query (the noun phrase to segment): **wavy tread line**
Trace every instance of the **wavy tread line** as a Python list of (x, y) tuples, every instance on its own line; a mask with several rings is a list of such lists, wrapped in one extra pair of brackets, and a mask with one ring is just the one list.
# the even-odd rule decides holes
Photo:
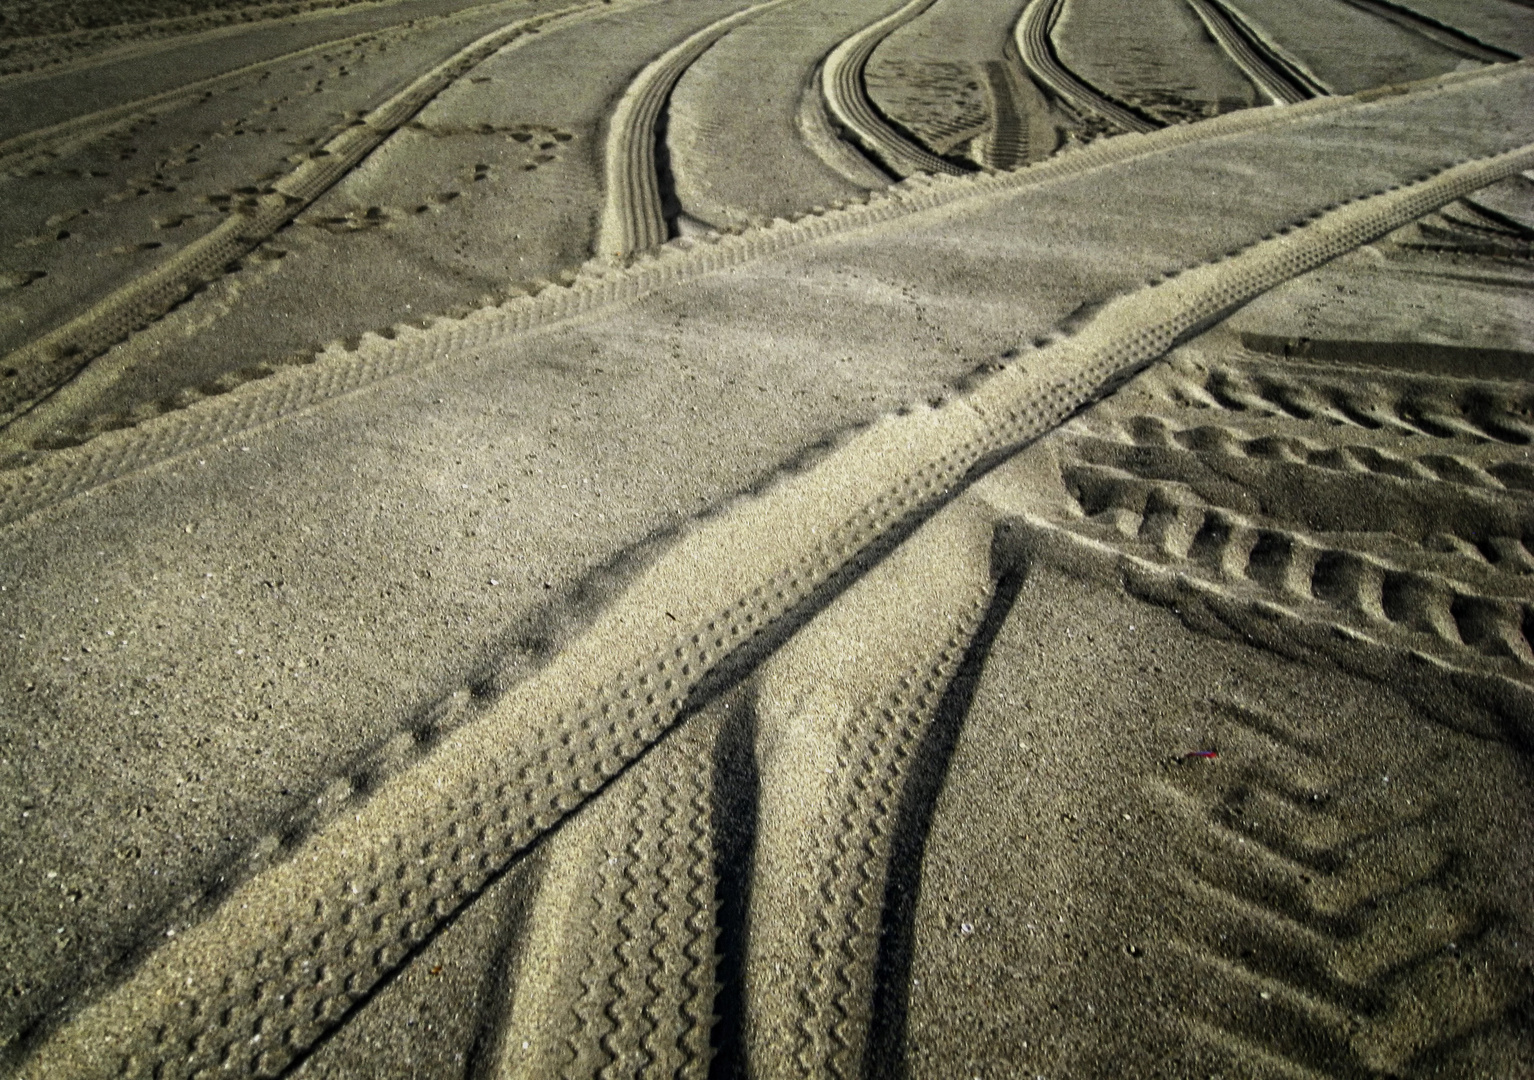
[[(1238, 983), (1258, 982), (1278, 992), (1282, 1018), (1239, 1010), (1208, 1018), (1229, 1034), (1255, 1039), (1268, 1052), (1310, 1067), (1395, 1075), (1423, 1049), (1452, 1040), (1464, 1030), (1498, 1018), (1517, 991), (1517, 980), (1495, 975), (1474, 1004), (1464, 1001), (1463, 991), (1434, 985), (1440, 971), (1466, 957), (1492, 970), (1501, 966), (1495, 945), (1484, 940), (1501, 917), (1484, 909), (1472, 883), (1463, 881), (1455, 840), (1442, 834), (1457, 814), (1434, 795), (1456, 796), (1454, 771), (1467, 763), (1424, 748), (1391, 766), (1392, 785), (1385, 789), (1351, 765), (1353, 756), (1345, 752), (1309, 757), (1310, 778), (1338, 796), (1321, 809), (1301, 814), (1280, 800), (1265, 799), (1251, 766), (1228, 774), (1185, 776), (1186, 783), (1163, 787), (1196, 834), (1213, 833), (1192, 870), (1191, 886), (1212, 903), (1210, 925), (1183, 946), (1196, 964), (1210, 964)], [(1310, 835), (1321, 821), (1332, 833), (1319, 850)], [(1268, 717), (1249, 714), (1254, 732), (1275, 726)], [(1285, 867), (1300, 852), (1302, 874)]]
[(852, 35), (830, 52), (821, 69), (821, 91), (828, 111), (858, 142), (865, 150), (898, 176), (904, 177), (919, 173), (963, 176), (967, 170), (931, 152), (899, 132), (880, 114), (868, 95), (864, 77), (868, 61), (874, 51), (891, 33), (915, 19), (931, 6), (934, 0), (911, 0), (896, 11)]
[(1255, 433), (1234, 427), (1204, 424), (1193, 427), (1178, 427), (1153, 417), (1138, 417), (1131, 430), (1116, 433), (1135, 445), (1190, 451), (1205, 455), (1303, 464), (1334, 471), (1364, 471), (1411, 481), (1445, 483), (1472, 490), (1526, 494), (1532, 480), (1520, 454), (1515, 461), (1511, 451), (1502, 448), (1488, 460), (1474, 460), (1462, 450), (1453, 456), (1433, 451), (1400, 455), (1398, 440), (1383, 439), (1388, 451), (1367, 443), (1339, 443), (1333, 440), (1309, 440), (1290, 434)]
[(910, 667), (880, 700), (866, 704), (840, 735), (837, 759), (841, 774), (830, 797), (837, 810), (823, 809), (817, 828), (818, 848), (832, 852), (819, 873), (817, 890), (822, 902), (816, 908), (796, 1025), (798, 1040), (794, 1053), (802, 1074), (850, 1078), (864, 1076), (864, 1054), (871, 1022), (880, 922), (891, 855), (890, 830), (898, 810), (911, 755), (918, 746), (985, 613), (990, 597), (988, 592), (975, 601), (937, 655)]
[[(335, 343), (307, 367), (282, 369), (261, 380), (133, 427), (100, 435), (80, 447), (39, 452), (32, 448), (32, 436), (14, 424), (0, 430), (0, 458), (11, 456), (13, 467), (0, 470), (0, 527), (123, 475), (277, 420), (407, 371), (418, 371), (507, 336), (646, 295), (656, 289), (787, 250), (798, 245), (956, 202), (1020, 189), (1208, 139), (1267, 129), (1371, 100), (1371, 95), (1320, 98), (1283, 110), (1243, 110), (1194, 125), (1179, 125), (1149, 134), (1098, 141), (1081, 150), (1010, 173), (939, 179), (917, 176), (869, 197), (869, 202), (703, 241), (670, 241), (651, 259), (618, 271), (599, 259), (557, 287), (540, 287), (533, 295), (479, 310), (460, 320), (439, 320), (428, 330), (402, 324), (390, 339), (366, 334), (355, 352)], [(1455, 74), (1419, 84), (1419, 93), (1491, 78), (1500, 69), (1490, 68)]]
[[(379, 792), (357, 813), (316, 835), (288, 860), (236, 890), (216, 912), (150, 957), (129, 980), (66, 1024), (29, 1059), (34, 1071), (148, 1076), (158, 1067), (225, 1067), (233, 1074), (278, 1072), (296, 1062), (533, 843), (675, 725), (707, 673), (834, 578), (870, 545), (951, 494), (977, 467), (1031, 440), (1167, 351), (1179, 339), (1262, 291), (1488, 183), (1534, 165), (1534, 145), (1448, 168), (1435, 176), (1343, 207), (1229, 258), (1109, 302), (1076, 336), (1038, 350), (1026, 370), (1011, 367), (939, 410), (917, 410), (868, 428), (814, 467), (711, 521), (656, 562), (623, 601), (487, 717), (450, 735), (430, 757)], [(755, 522), (753, 535), (787, 512), (800, 519), (791, 536), (822, 539), (763, 550), (738, 543), (735, 531)], [(700, 611), (681, 635), (663, 614)], [(720, 572), (699, 581), (699, 558), (713, 559)], [(717, 597), (699, 591), (710, 580), (734, 583)], [(261, 1031), (282, 1032), (282, 1038), (251, 1044)]]
[(662, 54), (643, 69), (620, 98), (610, 119), (605, 152), (605, 195), (595, 248), (599, 259), (621, 260), (662, 246), (668, 239), (656, 162), (657, 124), (675, 85), (687, 69), (717, 41), (738, 26), (791, 0), (766, 0), (704, 27)]
[[(594, 851), (598, 878), (593, 916), (584, 942), (566, 943), (565, 952), (576, 948), (583, 992), (572, 1012), (579, 1026), (566, 1034), (567, 1059), (559, 1075), (567, 1077), (657, 1075), (700, 1078), (707, 1075), (714, 986), (712, 830), (705, 771), (699, 768), (710, 747), (690, 724), (628, 774), (633, 779), (603, 798), (623, 797), (615, 829)], [(563, 905), (571, 898), (555, 895), (549, 902)]]
[(1089, 518), (1111, 519), (1111, 528), (1129, 544), (1144, 544), (1169, 561), (1201, 564), (1228, 581), (1251, 584), (1286, 603), (1331, 605), (1363, 625), (1385, 626), (1436, 636), (1441, 646), (1514, 662), (1519, 677), (1534, 682), (1534, 654), (1524, 627), (1534, 627), (1534, 607), (1524, 583), (1513, 581), (1507, 594), (1491, 594), (1442, 574), (1402, 566), (1383, 556), (1332, 543), (1328, 537), (1248, 518), (1231, 510), (1207, 505), (1183, 484), (1147, 480), (1101, 466), (1072, 467), (1071, 482), (1093, 490), (1084, 494)]
[(295, 170), (275, 182), (247, 213), (236, 213), (152, 270), (91, 306), (87, 311), (0, 358), (0, 424), (17, 430), (6, 432), (8, 440), (27, 437), (25, 421), (17, 421), (29, 405), (55, 388), (112, 345), (167, 312), (200, 285), (220, 275), (231, 262), (248, 253), (299, 214), (444, 89), (507, 44), (554, 21), (601, 8), (600, 0), (583, 0), (575, 5), (510, 23), (482, 37), (439, 64), (330, 141)]
[(1294, 104), (1326, 93), (1319, 83), (1268, 45), (1246, 22), (1240, 15), (1220, 0), (1188, 0), (1189, 4), (1216, 42), (1261, 93), (1268, 97), (1271, 103), (1279, 105)]
[(1084, 114), (1096, 114), (1125, 131), (1136, 133), (1147, 133), (1157, 130), (1160, 125), (1089, 85), (1067, 69), (1059, 58), (1052, 41), (1053, 28), (1059, 17), (1064, 0), (1030, 0), (1014, 30), (1015, 41), (1023, 62), (1034, 77), (1062, 100)]
[[(1374, 609), (1385, 572), (1376, 557), (1352, 552), (1339, 553), (1362, 572), (1355, 588), (1330, 600), (1306, 600), (1290, 591), (1159, 554), (1148, 544), (1136, 544), (1041, 517), (1023, 515), (1015, 526), (1041, 556), (1071, 567), (1091, 567), (1091, 572), (1121, 575), (1132, 593), (1183, 610), (1203, 604), (1219, 619), (1255, 636), (1254, 625), (1272, 623), (1282, 635), (1298, 629), (1298, 639), (1349, 664), (1354, 654), (1425, 661), (1438, 671), (1474, 677), (1525, 716), (1534, 705), (1528, 660), (1511, 658), (1530, 648), (1516, 625), (1522, 622), (1506, 601), (1481, 597), (1492, 629), (1472, 647), (1449, 638), (1440, 596), (1430, 593), (1397, 621)], [(1488, 726), (1474, 728), (1474, 734), (1500, 740), (1527, 738), (1528, 732)], [(1240, 546), (1254, 537), (1233, 530), (1233, 544), (1223, 547), (1216, 557), (1241, 560)]]

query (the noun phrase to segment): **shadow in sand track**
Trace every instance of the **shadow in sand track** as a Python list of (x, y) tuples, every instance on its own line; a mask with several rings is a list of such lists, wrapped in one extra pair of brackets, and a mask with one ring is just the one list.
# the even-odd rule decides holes
[(995, 639), (1003, 627), (1027, 577), (1026, 565), (1005, 568), (981, 626), (939, 705), (937, 713), (915, 756), (892, 836), (892, 852), (881, 921), (881, 945), (875, 967), (875, 985), (865, 1072), (869, 1079), (908, 1076), (903, 1050), (906, 1036), (915, 927), (923, 858), (937, 801), (947, 777), (949, 765)]
[(712, 810), (717, 830), (715, 861), (718, 938), (716, 942), (718, 991), (713, 1009), (717, 1018), (710, 1041), (715, 1054), (709, 1073), (711, 1080), (734, 1080), (748, 1076), (744, 1038), (747, 925), (751, 896), (760, 787), (755, 757), (756, 718), (750, 704), (750, 695), (736, 692), (729, 719), (724, 723), (713, 760)]

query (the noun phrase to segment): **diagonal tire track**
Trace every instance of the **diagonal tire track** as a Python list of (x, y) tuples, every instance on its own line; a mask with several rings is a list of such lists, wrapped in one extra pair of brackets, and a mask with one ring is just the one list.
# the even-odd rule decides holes
[[(447, 739), (436, 754), (375, 797), (351, 820), (320, 833), (287, 863), (239, 890), (217, 914), (151, 959), (129, 983), (86, 1012), (42, 1049), (35, 1063), (91, 1074), (102, 1067), (147, 1073), (194, 1048), (192, 1063), (229, 1061), (234, 1072), (278, 1073), (305, 1053), (518, 855), (674, 724), (705, 677), (727, 657), (810, 598), (875, 542), (945, 499), (974, 469), (1037, 435), (1175, 343), (1256, 293), (1534, 160), (1534, 149), (1527, 148), (1448, 169), (1438, 176), (1332, 212), (1311, 225), (1112, 303), (1077, 337), (1040, 351), (1026, 371), (1008, 371), (945, 409), (909, 415), (877, 425), (819, 466), (701, 529), (655, 565), (601, 622), (493, 715)], [(823, 542), (806, 547), (785, 538), (753, 548), (739, 537), (773, 535), (772, 523), (796, 518)], [(699, 586), (696, 559), (716, 559), (733, 551), (729, 586)], [(674, 636), (656, 613), (677, 612), (689, 632)], [(271, 1039), (251, 1050), (250, 1035)], [(110, 1063), (99, 1048), (114, 1045)]]
[(414, 81), (321, 148), (294, 171), (273, 184), (273, 193), (261, 196), (249, 213), (236, 214), (149, 272), (94, 304), (85, 312), (0, 359), (0, 417), (8, 441), (29, 437), (25, 411), (114, 343), (168, 311), (196, 289), (285, 226), (443, 90), (505, 45), (554, 21), (602, 9), (599, 0), (586, 0), (568, 7), (513, 21), (477, 40)]

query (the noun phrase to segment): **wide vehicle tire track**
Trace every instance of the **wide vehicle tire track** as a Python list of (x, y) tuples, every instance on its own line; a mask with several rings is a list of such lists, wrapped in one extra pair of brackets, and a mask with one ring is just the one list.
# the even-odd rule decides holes
[[(92, 305), (87, 311), (0, 359), (0, 418), (11, 428), (30, 405), (68, 379), (107, 347), (158, 317), (288, 223), (445, 88), (503, 46), (556, 20), (602, 8), (596, 0), (586, 0), (565, 8), (516, 21), (486, 35), (432, 69), (321, 148), (295, 170), (272, 184), (273, 194), (261, 195), (247, 213), (237, 213), (142, 277)], [(27, 439), (25, 423), (6, 435), (8, 439)]]
[[(1434, 176), (1330, 211), (1309, 224), (1108, 303), (1079, 334), (1036, 351), (1025, 369), (1010, 368), (943, 408), (890, 419), (863, 432), (819, 465), (712, 520), (665, 553), (580, 639), (477, 723), (450, 734), (430, 757), (389, 784), (353, 815), (312, 837), (288, 860), (235, 891), (218, 911), (154, 955), (123, 985), (84, 1011), (41, 1047), (28, 1067), (93, 1075), (222, 1066), (235, 1073), (278, 1073), (309, 1052), (528, 847), (648, 749), (692, 707), (722, 663), (746, 663), (808, 604), (845, 584), (871, 550), (898, 537), (944, 501), (972, 474), (1040, 434), (1249, 298), (1477, 188), (1534, 165), (1534, 146), (1448, 167)], [(699, 562), (720, 572), (699, 579)]]
[(866, 66), (875, 49), (893, 32), (918, 17), (930, 7), (935, 0), (912, 0), (901, 8), (842, 42), (826, 59), (821, 71), (821, 88), (828, 111), (860, 143), (864, 150), (897, 176), (905, 177), (917, 173), (963, 175), (967, 170), (935, 154), (894, 128), (879, 112), (869, 97), (864, 81)]
[[(1527, 811), (1526, 765), (1534, 660), (1527, 638), (1528, 554), (1500, 534), (1528, 523), (1528, 490), (1456, 483), (1386, 454), (1410, 423), (1421, 463), (1467, 455), (1489, 464), (1526, 444), (1527, 380), (1479, 381), (1252, 356), (1223, 331), (1200, 340), (978, 482), (972, 494), (1015, 509), (1006, 554), (1043, 583), (970, 722), (986, 751), (1011, 758), (993, 767), (968, 750), (942, 825), (921, 975), (948, 983), (931, 998), (950, 1011), (979, 1003), (973, 989), (1048, 951), (1059, 922), (1068, 967), (1081, 960), (1084, 977), (1032, 960), (1048, 987), (1003, 1008), (1002, 1027), (1029, 1012), (1051, 1018), (1055, 1032), (990, 1052), (994, 1063), (1035, 1056), (1053, 1070), (1092, 1076), (1123, 1060), (1137, 1076), (1185, 1076), (1213, 1068), (1244, 1075), (1370, 1076), (1515, 1075), (1529, 1052), (1528, 869), (1515, 840)], [(1023, 837), (1023, 864), (1073, 842), (1103, 852), (1098, 867), (1031, 874), (1022, 889), (998, 875), (972, 898), (957, 864), (989, 830), (972, 801), (1010, 767), (1069, 789), (1074, 758), (1098, 750), (1114, 759), (1099, 777), (1138, 773), (1139, 796), (1107, 784), (1107, 798), (1050, 799), (1030, 814), (1022, 780), (995, 817)], [(974, 956), (953, 938), (945, 903), (986, 916), (958, 932), (1003, 938), (959, 971), (936, 971), (930, 959)], [(925, 1051), (941, 1039), (929, 1004), (917, 1040)], [(1072, 705), (1106, 724), (1108, 739), (1073, 722)], [(1102, 655), (1118, 658), (1124, 677), (1092, 678)], [(1028, 920), (1020, 933), (1001, 916), (1003, 903)], [(1054, 613), (1078, 601), (1081, 615), (1062, 625)], [(1094, 1002), (1097, 1013), (1060, 1008), (1066, 999)], [(1094, 903), (1105, 870), (1116, 897)], [(1070, 944), (1078, 928), (1106, 946)], [(1260, 501), (1260, 516), (1223, 508)]]
[[(1110, 164), (1225, 136), (1280, 127), (1375, 99), (1367, 93), (1357, 98), (1325, 97), (1283, 110), (1244, 110), (1197, 125), (1181, 125), (1149, 134), (1100, 141), (1087, 148), (1013, 173), (938, 183), (916, 177), (861, 204), (747, 231), (742, 235), (668, 243), (654, 260), (616, 271), (602, 259), (531, 296), (477, 311), (461, 320), (442, 320), (427, 331), (409, 323), (351, 344), (332, 344), (310, 367), (278, 371), (231, 394), (200, 402), (128, 430), (107, 433), (78, 448), (38, 453), (38, 434), (0, 428), (0, 455), (15, 467), (0, 472), (0, 524), (17, 519), (119, 477), (404, 372), (443, 362), (452, 354), (613, 304), (631, 301), (661, 287), (730, 267), (808, 242), (954, 202), (1044, 184)], [(1499, 68), (1439, 77), (1416, 87), (1419, 94), (1494, 78)], [(1403, 88), (1377, 92), (1381, 98), (1409, 91)]]
[(1015, 38), (1022, 61), (1035, 79), (1064, 102), (1086, 116), (1096, 115), (1127, 132), (1147, 133), (1156, 130), (1160, 125), (1095, 89), (1068, 70), (1060, 61), (1051, 39), (1054, 24), (1058, 20), (1064, 0), (1032, 0), (1016, 25)]

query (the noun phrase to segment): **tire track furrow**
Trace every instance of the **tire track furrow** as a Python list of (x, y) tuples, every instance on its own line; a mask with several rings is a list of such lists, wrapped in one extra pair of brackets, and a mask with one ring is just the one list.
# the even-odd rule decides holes
[(1275, 51), (1235, 12), (1220, 0), (1188, 0), (1189, 4), (1216, 42), (1254, 85), (1273, 104), (1293, 104), (1327, 93), (1317, 81)]
[(163, 110), (210, 91), (214, 92), (262, 70), (311, 55), (362, 45), (380, 36), (380, 30), (371, 31), (326, 41), (199, 80), (156, 94), (0, 140), (0, 173), (17, 173), (41, 162), (52, 161), (101, 139), (135, 120), (154, 116), (157, 110)]
[(683, 40), (643, 69), (619, 100), (611, 116), (605, 151), (605, 196), (596, 244), (598, 259), (622, 261), (638, 253), (659, 248), (670, 236), (664, 216), (656, 158), (657, 124), (674, 87), (688, 67), (730, 30), (790, 0), (768, 0), (714, 22)]
[[(333, 343), (310, 366), (282, 369), (267, 378), (124, 430), (101, 434), (81, 447), (38, 452), (33, 445), (40, 433), (23, 430), (24, 421), (0, 428), (0, 463), (14, 466), (0, 471), (0, 526), (116, 478), (289, 416), (305, 408), (366, 387), (406, 371), (418, 371), (502, 338), (616, 303), (629, 302), (661, 288), (838, 233), (888, 221), (966, 198), (1000, 194), (1220, 136), (1265, 130), (1352, 107), (1361, 99), (1327, 96), (1283, 110), (1242, 110), (1194, 125), (1179, 125), (1144, 136), (1098, 141), (1080, 151), (1011, 173), (975, 176), (942, 184), (923, 183), (918, 176), (845, 209), (699, 242), (688, 240), (665, 245), (654, 259), (617, 271), (605, 259), (589, 263), (568, 287), (550, 287), (502, 305), (480, 309), (461, 320), (439, 320), (428, 332), (405, 323), (389, 339), (367, 334), (355, 350)], [(1499, 69), (1490, 68), (1431, 79), (1419, 93), (1495, 78)]]
[(95, 303), (87, 311), (0, 358), (6, 377), (0, 381), (0, 424), (9, 425), (35, 401), (55, 389), (108, 347), (158, 318), (292, 220), (437, 95), (500, 48), (557, 20), (602, 8), (598, 0), (585, 0), (570, 7), (515, 21), (484, 36), (427, 72), (324, 146), (291, 173), (272, 183), (272, 193), (260, 196), (248, 213), (236, 213), (141, 277)]
[(889, 35), (924, 12), (935, 0), (911, 0), (896, 11), (846, 39), (828, 55), (821, 69), (821, 88), (827, 110), (856, 140), (864, 150), (899, 177), (925, 173), (960, 176), (970, 171), (933, 153), (895, 129), (879, 112), (869, 97), (864, 79), (865, 68), (872, 53)]
[[(530, 1003), (513, 1010), (503, 1045), (511, 1047), (502, 1074), (523, 1077), (544, 1076), (555, 1070), (566, 1077), (658, 1075), (701, 1078), (707, 1074), (714, 971), (713, 856), (707, 773), (697, 766), (707, 758), (718, 729), (710, 718), (690, 722), (597, 796), (550, 843), (566, 874), (547, 885), (533, 919), (545, 964), (533, 970), (515, 996)], [(561, 1033), (562, 1060), (550, 1063), (544, 1051), (550, 1029)], [(578, 981), (580, 989), (572, 1008), (562, 987)], [(571, 908), (589, 910), (588, 919), (566, 917)]]
[(1064, 102), (1084, 114), (1100, 116), (1124, 131), (1146, 133), (1156, 130), (1160, 125), (1087, 84), (1062, 64), (1052, 42), (1051, 36), (1063, 0), (1031, 0), (1018, 22), (1014, 34), (1021, 58), (1033, 77)]
[(821, 870), (820, 903), (815, 914), (810, 985), (821, 992), (809, 994), (805, 1003), (814, 1007), (801, 1018), (801, 1059), (808, 1075), (829, 1075), (849, 1079), (863, 1075), (865, 1050), (871, 1019), (873, 983), (890, 850), (882, 841), (901, 793), (898, 762), (912, 753), (935, 714), (938, 699), (957, 669), (957, 661), (981, 621), (989, 595), (976, 602), (937, 657), (910, 669), (882, 701), (865, 706), (854, 722), (843, 730), (839, 759), (848, 763), (840, 782), (839, 812), (822, 818), (818, 834), (822, 841), (829, 840), (835, 853)]
[(1465, 58), (1485, 63), (1501, 63), (1517, 61), (1521, 58), (1516, 54), (1489, 44), (1458, 28), (1431, 18), (1404, 5), (1382, 0), (1343, 0), (1343, 2), (1399, 26)]
[[(392, 781), (354, 814), (308, 840), (293, 858), (236, 889), (222, 907), (149, 958), (123, 985), (85, 1009), (39, 1048), (29, 1067), (88, 1076), (121, 1069), (147, 1076), (200, 1035), (191, 1068), (219, 1065), (234, 1073), (279, 1072), (295, 1062), (527, 848), (589, 797), (584, 793), (641, 754), (677, 721), (705, 674), (812, 595), (876, 540), (953, 492), (971, 470), (1031, 439), (1165, 352), (1178, 339), (1269, 288), (1495, 180), (1534, 165), (1534, 145), (1451, 167), (1430, 178), (1355, 202), (1225, 260), (1111, 301), (1077, 335), (1036, 351), (1026, 368), (1009, 368), (940, 409), (917, 410), (867, 428), (819, 464), (707, 523), (663, 556), (579, 639), (484, 718), (449, 735), (429, 758)], [(825, 541), (764, 549), (731, 539), (741, 527), (783, 535), (784, 513), (795, 519), (794, 537), (825, 536)], [(253, 1050), (247, 1039), (225, 1033), (260, 1023), (294, 1031), (284, 1045)], [(699, 559), (718, 567), (723, 593), (700, 592)], [(684, 635), (665, 632), (676, 612), (699, 612)], [(592, 738), (609, 753), (592, 757), (566, 748)], [(300, 1000), (314, 1002), (301, 1025), (289, 1010)], [(333, 945), (344, 928), (356, 945), (344, 952)], [(428, 889), (408, 885), (416, 876), (436, 882)], [(163, 1045), (148, 1036), (163, 1027), (170, 1035)], [(198, 1017), (184, 1011), (189, 999), (201, 1003)], [(324, 970), (320, 985), (300, 972)]]

